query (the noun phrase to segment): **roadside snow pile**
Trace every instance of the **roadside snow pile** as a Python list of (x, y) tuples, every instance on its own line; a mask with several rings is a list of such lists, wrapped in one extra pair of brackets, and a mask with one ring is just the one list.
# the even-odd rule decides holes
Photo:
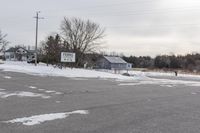
[(28, 64), (25, 62), (9, 62), (7, 61), (3, 63), (5, 64), (0, 64), (0, 69), (2, 69), (5, 71), (19, 72), (33, 75), (48, 76), (59, 76), (77, 78), (81, 77), (84, 78), (105, 78), (123, 80), (133, 80), (137, 78), (135, 77), (136, 78), (125, 76), (123, 76), (119, 74), (114, 74), (92, 70), (81, 69), (73, 68), (74, 69), (68, 68), (62, 68), (64, 69), (55, 68), (51, 66), (47, 66), (44, 64), (38, 64), (38, 66), (37, 67), (32, 64)]
[(89, 114), (89, 111), (85, 110), (79, 110), (75, 111), (62, 113), (56, 113), (46, 114), (38, 115), (27, 117), (12, 119), (14, 120), (5, 121), (5, 123), (22, 123), (24, 125), (28, 126), (37, 125), (47, 121), (50, 121), (58, 119), (63, 119), (69, 116), (69, 115), (76, 114), (86, 115)]

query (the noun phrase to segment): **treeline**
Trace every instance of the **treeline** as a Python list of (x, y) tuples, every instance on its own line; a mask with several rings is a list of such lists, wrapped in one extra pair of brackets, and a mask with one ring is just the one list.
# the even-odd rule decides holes
[(126, 62), (131, 63), (133, 67), (138, 68), (150, 68), (154, 67), (154, 59), (149, 56), (138, 56), (140, 57), (132, 56), (129, 57), (123, 56), (123, 58)]
[(138, 57), (132, 56), (128, 57), (124, 56), (123, 59), (128, 62), (133, 64), (133, 67), (142, 68), (151, 68), (168, 69), (180, 69), (192, 71), (200, 72), (200, 54), (196, 53), (194, 54), (180, 55), (177, 56), (173, 55), (161, 55), (157, 56), (154, 58), (152, 58), (148, 56), (142, 56)]

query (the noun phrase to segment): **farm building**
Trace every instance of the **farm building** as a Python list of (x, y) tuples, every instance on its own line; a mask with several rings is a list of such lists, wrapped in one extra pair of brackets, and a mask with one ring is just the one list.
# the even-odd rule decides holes
[(104, 69), (119, 70), (126, 70), (132, 68), (132, 64), (130, 64), (125, 61), (120, 57), (107, 56), (103, 56), (97, 61), (96, 66), (98, 69)]

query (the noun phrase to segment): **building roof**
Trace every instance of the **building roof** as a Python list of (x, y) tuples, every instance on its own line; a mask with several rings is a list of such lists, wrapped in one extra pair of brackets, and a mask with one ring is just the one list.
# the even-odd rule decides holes
[(15, 51), (19, 48), (10, 47), (12, 48), (10, 48), (4, 52), (17, 52)]
[(35, 50), (28, 50), (22, 47), (12, 47), (5, 51), (6, 52), (15, 52), (19, 49), (21, 48), (28, 52), (29, 53), (35, 53)]
[(103, 57), (111, 63), (128, 63), (125, 61), (120, 57), (106, 56)]
[(35, 53), (35, 50), (28, 50), (29, 53)]

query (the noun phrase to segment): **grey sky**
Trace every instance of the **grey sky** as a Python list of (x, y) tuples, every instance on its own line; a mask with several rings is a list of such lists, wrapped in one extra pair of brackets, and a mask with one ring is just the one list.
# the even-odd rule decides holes
[(45, 17), (45, 19), (40, 21), (39, 30), (39, 41), (43, 40), (50, 34), (54, 32), (59, 32), (60, 24), (64, 16), (69, 17), (80, 17), (84, 19), (89, 19), (100, 24), (101, 26), (106, 28), (105, 50), (110, 52), (115, 51), (120, 53), (122, 52), (128, 55), (147, 55), (154, 56), (160, 54), (170, 54), (168, 53), (182, 54), (195, 52), (199, 52), (200, 48), (200, 42), (199, 38), (200, 32), (200, 0), (122, 0), (72, 0), (74, 1), (66, 0), (1, 0), (0, 17), (0, 28), (3, 32), (8, 34), (7, 38), (11, 43), (11, 45), (23, 44), (26, 45), (34, 45), (35, 41), (35, 21), (32, 16), (35, 16), (35, 11), (41, 10), (41, 16)]

